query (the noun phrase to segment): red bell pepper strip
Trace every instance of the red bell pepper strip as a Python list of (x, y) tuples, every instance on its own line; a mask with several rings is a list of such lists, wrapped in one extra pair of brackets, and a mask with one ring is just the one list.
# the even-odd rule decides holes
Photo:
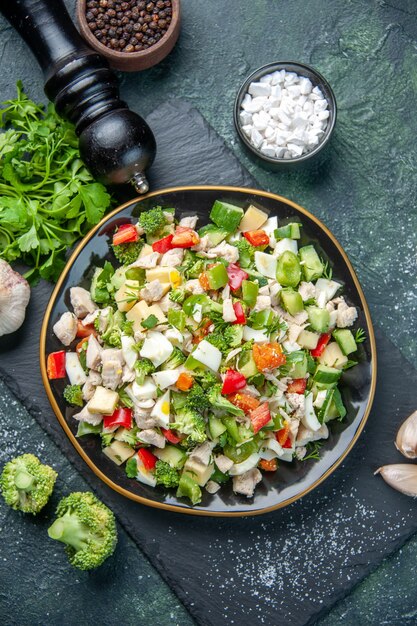
[(175, 233), (171, 242), (173, 248), (177, 247), (180, 248), (189, 248), (199, 243), (200, 239), (199, 235), (191, 228), (183, 227), (177, 227)]
[(255, 409), (250, 411), (249, 414), (253, 430), (255, 434), (268, 423), (271, 419), (268, 402), (264, 402), (264, 403), (260, 405)]
[(325, 348), (329, 341), (330, 341), (331, 335), (330, 333), (325, 333), (321, 335), (319, 340), (315, 349), (311, 350), (310, 353), (312, 357), (317, 358), (321, 356), (324, 351)]
[(172, 243), (173, 235), (171, 234), (153, 243), (152, 246), (153, 251), (156, 252), (163, 254), (172, 249), (173, 248)]
[(139, 236), (135, 228), (132, 224), (124, 224), (119, 227), (117, 231), (113, 236), (113, 245), (119, 245), (123, 243), (129, 243), (138, 241)]
[(298, 378), (300, 379), (295, 379), (288, 384), (287, 391), (289, 393), (304, 394), (307, 384), (307, 379), (305, 378)]
[(65, 351), (64, 350), (55, 352), (48, 355), (47, 360), (47, 375), (50, 380), (63, 378), (66, 376), (65, 361)]
[(229, 279), (229, 285), (232, 291), (237, 291), (241, 286), (244, 279), (245, 281), (248, 277), (248, 274), (235, 263), (230, 263), (226, 269)]
[(246, 319), (244, 311), (241, 303), (236, 301), (233, 305), (234, 311), (236, 316), (236, 320), (232, 323), (235, 324), (242, 324), (242, 325), (246, 323)]
[(292, 447), (292, 445), (291, 438), (288, 436), (286, 441), (282, 444), (282, 448), (285, 449), (293, 448)]
[(250, 244), (256, 247), (270, 244), (269, 243), (269, 237), (264, 230), (256, 230), (252, 231), (248, 231), (243, 233), (244, 236)]
[(145, 448), (140, 448), (137, 454), (143, 465), (146, 470), (150, 470), (154, 468), (158, 459), (154, 454), (147, 449)]
[(168, 429), (161, 428), (161, 430), (163, 434), (167, 440), (168, 441), (173, 444), (178, 444), (181, 440), (181, 438), (176, 435), (172, 430)]
[(83, 325), (80, 319), (77, 322), (77, 330), (76, 337), (83, 338), (88, 337), (92, 334), (96, 335), (97, 337), (97, 333), (95, 329), (93, 324)]
[(132, 428), (132, 417), (133, 413), (132, 409), (122, 407), (115, 410), (113, 414), (104, 416), (103, 421), (103, 428), (111, 428), (115, 426), (123, 427), (128, 429)]
[(226, 373), (223, 383), (221, 393), (226, 395), (227, 394), (232, 394), (245, 387), (246, 385), (246, 378), (239, 372), (230, 368)]

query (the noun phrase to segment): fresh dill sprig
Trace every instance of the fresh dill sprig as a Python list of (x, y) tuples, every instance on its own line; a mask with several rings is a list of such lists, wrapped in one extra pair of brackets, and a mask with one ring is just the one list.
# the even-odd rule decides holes
[(310, 459), (319, 460), (320, 458), (320, 448), (322, 447), (323, 443), (319, 441), (315, 441), (307, 444), (306, 449), (307, 447), (307, 454), (300, 460), (305, 461)]
[(359, 328), (356, 330), (355, 337), (354, 336), (356, 344), (364, 342), (366, 339), (366, 334), (363, 328)]

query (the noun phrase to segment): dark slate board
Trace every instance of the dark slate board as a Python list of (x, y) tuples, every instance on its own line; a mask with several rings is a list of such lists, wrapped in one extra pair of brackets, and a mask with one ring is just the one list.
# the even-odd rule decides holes
[[(372, 472), (382, 464), (403, 461), (393, 444), (398, 425), (416, 406), (417, 373), (394, 345), (377, 329), (379, 379), (374, 406), (363, 434), (341, 467), (318, 489), (289, 507), (262, 517), (235, 519), (196, 518), (147, 508), (123, 498), (101, 483), (78, 456), (64, 435), (49, 405), (37, 366), (39, 329), (51, 288), (49, 284), (41, 283), (34, 289), (25, 324), (18, 334), (0, 339), (0, 372), (10, 387), (96, 491), (116, 513), (120, 521), (200, 624), (221, 626), (235, 623), (297, 625), (311, 624), (379, 564), (382, 558), (400, 547), (417, 528), (416, 502), (390, 489)], [(152, 174), (152, 188), (185, 184), (208, 184), (256, 185), (197, 111), (184, 102), (170, 102), (154, 111), (148, 119), (156, 134), (159, 152)]]

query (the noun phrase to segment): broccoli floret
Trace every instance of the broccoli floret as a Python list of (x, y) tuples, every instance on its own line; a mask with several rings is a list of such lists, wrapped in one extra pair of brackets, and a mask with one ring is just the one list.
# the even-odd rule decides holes
[(32, 454), (24, 454), (6, 463), (0, 477), (0, 489), (7, 504), (14, 509), (27, 513), (37, 514), (47, 503), (52, 493), (57, 476), (57, 474), (50, 466), (42, 464), (38, 458)]
[(113, 252), (117, 260), (123, 265), (128, 265), (133, 263), (137, 260), (140, 253), (143, 247), (144, 243), (142, 240), (139, 240), (135, 242), (122, 243), (118, 245), (112, 245)]
[(227, 400), (224, 396), (221, 395), (221, 384), (217, 384), (210, 388), (209, 388), (207, 393), (209, 401), (214, 408), (221, 410), (228, 414), (236, 416), (244, 416), (244, 412), (240, 409)]
[(229, 347), (234, 348), (240, 346), (242, 341), (243, 335), (243, 329), (241, 325), (231, 325), (225, 328), (224, 333), (224, 337)]
[(189, 435), (188, 439), (190, 443), (203, 443), (207, 438), (204, 418), (196, 411), (187, 406), (178, 411), (176, 417), (176, 421), (170, 425), (170, 428), (180, 431), (181, 433)]
[(171, 370), (177, 368), (185, 362), (187, 357), (184, 354), (178, 347), (174, 347), (174, 349), (169, 358), (162, 366), (162, 370)]
[(129, 336), (134, 336), (133, 321), (129, 321), (125, 320), (122, 324), (121, 329), (122, 333)]
[(198, 278), (201, 273), (205, 270), (205, 261), (197, 256), (196, 253), (190, 250), (186, 250), (185, 252), (183, 261), (180, 269), (183, 273), (186, 279), (193, 279)]
[(195, 411), (202, 412), (207, 409), (211, 406), (206, 393), (203, 389), (198, 383), (194, 382), (194, 383), (187, 396), (186, 406), (191, 409)]
[(210, 334), (206, 337), (206, 340), (220, 350), (224, 355), (229, 352), (229, 346), (227, 341), (225, 335), (219, 332), (215, 332)]
[(239, 263), (241, 267), (246, 268), (250, 267), (254, 261), (254, 255), (256, 248), (250, 244), (246, 239), (242, 238), (241, 240), (237, 241), (231, 244), (238, 248), (239, 254)]
[(167, 222), (162, 210), (161, 206), (157, 206), (149, 210), (142, 212), (139, 217), (139, 223), (141, 227), (142, 227), (146, 234), (152, 235), (159, 231)]
[(181, 288), (176, 288), (178, 289), (173, 289), (169, 294), (169, 299), (174, 302), (181, 304), (183, 303), (186, 297), (186, 293), (185, 289)]
[(104, 343), (112, 347), (117, 348), (121, 348), (121, 328), (124, 323), (124, 317), (122, 312), (118, 311), (114, 312), (111, 310), (109, 313), (107, 327), (104, 333), (102, 333), (101, 337)]
[(179, 483), (179, 474), (177, 470), (171, 467), (168, 463), (161, 460), (157, 460), (155, 467), (155, 476), (157, 484), (165, 486), (166, 488), (170, 488), (177, 487)]
[(198, 381), (204, 390), (206, 390), (215, 385), (218, 383), (218, 379), (214, 373), (210, 371), (206, 370), (207, 371), (202, 371), (201, 374), (198, 371), (194, 372), (194, 376), (198, 376)]
[(127, 460), (125, 468), (126, 475), (130, 478), (136, 478), (138, 473), (138, 470), (137, 457), (135, 454), (134, 456)]
[(156, 369), (153, 363), (149, 359), (145, 358), (141, 358), (140, 360), (135, 363), (136, 381), (138, 385), (143, 385), (145, 377), (155, 372)]
[(70, 404), (74, 406), (78, 406), (83, 407), (83, 398), (82, 394), (81, 385), (67, 385), (64, 390), (63, 395), (65, 400)]
[(93, 494), (89, 492), (74, 492), (60, 501), (56, 513), (58, 517), (48, 530), (48, 534), (51, 538), (66, 543), (66, 553), (71, 564), (78, 569), (85, 570), (93, 569), (101, 565), (107, 558), (113, 554), (117, 541), (117, 532), (114, 513)]

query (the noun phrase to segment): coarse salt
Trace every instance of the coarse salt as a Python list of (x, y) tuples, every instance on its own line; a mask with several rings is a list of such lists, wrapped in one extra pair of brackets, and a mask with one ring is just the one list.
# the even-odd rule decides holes
[(257, 81), (251, 83), (242, 101), (239, 117), (242, 130), (253, 146), (266, 156), (273, 158), (287, 159), (296, 158), (312, 150), (318, 145), (326, 129), (330, 113), (327, 100), (318, 86), (314, 87), (310, 79), (292, 72), (281, 70), (263, 76)]

